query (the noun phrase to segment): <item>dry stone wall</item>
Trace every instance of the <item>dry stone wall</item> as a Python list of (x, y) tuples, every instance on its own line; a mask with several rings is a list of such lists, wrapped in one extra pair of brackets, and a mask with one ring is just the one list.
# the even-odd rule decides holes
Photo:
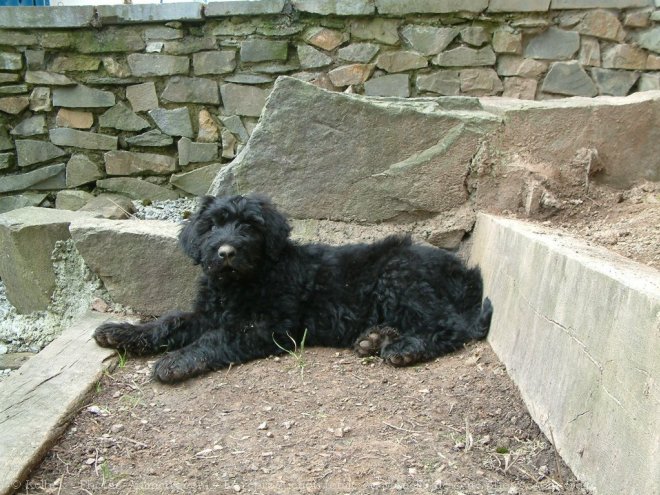
[(660, 88), (660, 2), (651, 0), (350, 0), (254, 0), (229, 2), (37, 8), (0, 7), (0, 212), (28, 205), (56, 205), (69, 210), (82, 207), (98, 192), (118, 193), (140, 200), (174, 199), (182, 195), (203, 194), (214, 176), (246, 144), (277, 76), (293, 76), (330, 90), (385, 97), (450, 96), (499, 96), (538, 100), (574, 96), (623, 95)]

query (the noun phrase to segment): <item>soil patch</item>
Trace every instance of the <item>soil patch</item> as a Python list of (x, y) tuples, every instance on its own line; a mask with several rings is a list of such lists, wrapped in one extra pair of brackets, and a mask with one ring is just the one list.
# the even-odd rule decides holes
[(589, 244), (602, 246), (623, 256), (660, 270), (660, 183), (645, 182), (624, 191), (617, 191), (604, 187), (592, 188), (589, 193), (580, 198), (565, 202), (559, 211), (547, 216), (541, 214), (532, 219), (519, 217), (524, 220), (539, 222), (585, 241)]
[(529, 416), (517, 390), (487, 343), (477, 342), (460, 351), (419, 366), (397, 369), (383, 364), (380, 359), (360, 359), (349, 350), (307, 349), (301, 357), (286, 356), (256, 361), (194, 379), (177, 386), (168, 386), (150, 381), (150, 361), (131, 359), (100, 382), (91, 403), (79, 413), (58, 445), (53, 448), (19, 493), (120, 493), (129, 494), (173, 493), (200, 494), (235, 493), (265, 494), (320, 493), (326, 494), (391, 493), (503, 494), (588, 493), (566, 467)]

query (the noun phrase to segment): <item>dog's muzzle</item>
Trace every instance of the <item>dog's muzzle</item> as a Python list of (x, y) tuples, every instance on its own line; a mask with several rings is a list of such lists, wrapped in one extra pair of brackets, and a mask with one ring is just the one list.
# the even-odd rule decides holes
[(236, 253), (236, 249), (228, 244), (222, 244), (218, 249), (218, 255), (220, 259), (223, 263), (226, 266), (230, 265), (231, 261)]

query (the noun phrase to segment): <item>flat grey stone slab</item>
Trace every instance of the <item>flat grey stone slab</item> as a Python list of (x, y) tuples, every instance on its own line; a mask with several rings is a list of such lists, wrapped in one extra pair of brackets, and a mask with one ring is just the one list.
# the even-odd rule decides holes
[(660, 441), (660, 335), (658, 331), (660, 308), (660, 272), (579, 240), (524, 222), (480, 214), (475, 228), (471, 262), (480, 266), (484, 277), (485, 293), (493, 301), (494, 315), (488, 339), (518, 387), (531, 415), (548, 438), (554, 438), (556, 449), (578, 478), (600, 495), (641, 494), (660, 493), (657, 458)]
[[(501, 158), (501, 164), (522, 162), (538, 167), (552, 167), (559, 171), (563, 163), (571, 163), (580, 148), (592, 148), (597, 150), (606, 172), (599, 180), (616, 188), (625, 188), (639, 180), (660, 181), (660, 115), (660, 91), (635, 92), (627, 97), (602, 96), (593, 98), (579, 97), (541, 101), (526, 101), (503, 99), (481, 99), (484, 109), (503, 115), (504, 129), (497, 148)], [(622, 142), (644, 142), (644, 146), (621, 146)], [(554, 129), (552, 133), (547, 133), (547, 129)]]
[(275, 14), (281, 13), (285, 5), (285, 0), (232, 0), (228, 1), (223, 1), (211, 2), (206, 5), (204, 13), (206, 17), (221, 16), (244, 15)]
[(100, 20), (102, 24), (117, 24), (140, 23), (171, 21), (181, 21), (202, 20), (202, 3), (191, 2), (189, 3), (138, 4), (132, 5), (100, 5), (96, 7)]
[(552, 0), (550, 8), (554, 10), (567, 9), (600, 8), (613, 8), (620, 9), (651, 6), (651, 0)]
[(371, 15), (375, 13), (375, 8), (373, 0), (292, 0), (292, 6), (298, 11), (324, 15)]
[(9, 495), (15, 491), (65, 429), (68, 422), (77, 412), (87, 395), (106, 369), (111, 365), (108, 359), (112, 357), (115, 351), (98, 347), (92, 338), (92, 332), (97, 326), (110, 319), (109, 315), (89, 312), (76, 322), (43, 350), (6, 379), (0, 387), (0, 495)]
[[(485, 137), (501, 125), (500, 118), (482, 111), (466, 112), (444, 110), (438, 100), (409, 101), (404, 98), (374, 98), (326, 91), (293, 78), (280, 77), (268, 99), (260, 121), (247, 144), (231, 164), (221, 170), (209, 193), (231, 194), (240, 191), (261, 191), (272, 196), (275, 202), (292, 217), (375, 222), (393, 219), (409, 213), (425, 212), (432, 216), (461, 207), (467, 199), (463, 180), (472, 159)], [(394, 94), (407, 89), (408, 75), (393, 79), (386, 76), (372, 80), (374, 85), (383, 79), (384, 85), (375, 87), (379, 94)]]
[(2, 14), (0, 17), (0, 28), (64, 28), (89, 26), (94, 16), (94, 6), (59, 6), (57, 7), (42, 7), (36, 8), (14, 7), (2, 7)]
[(178, 246), (178, 235), (182, 226), (168, 221), (144, 220), (113, 220), (81, 218), (71, 224), (70, 231), (76, 247), (90, 269), (99, 275), (114, 301), (131, 307), (140, 313), (150, 315), (159, 315), (176, 309), (187, 310), (191, 308), (197, 286), (197, 281), (200, 271)]
[(550, 4), (550, 0), (490, 0), (488, 10), (490, 12), (533, 12), (540, 11), (544, 12), (549, 10)]
[(488, 4), (488, 0), (409, 0), (405, 1), (397, 0), (375, 0), (378, 14), (399, 14), (422, 13), (439, 13), (462, 12), (481, 12), (487, 8)]

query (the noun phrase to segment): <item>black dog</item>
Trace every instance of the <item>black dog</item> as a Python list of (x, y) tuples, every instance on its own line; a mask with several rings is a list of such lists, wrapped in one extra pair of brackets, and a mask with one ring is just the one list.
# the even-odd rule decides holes
[(373, 244), (358, 244), (335, 247), (320, 244), (298, 245), (289, 240), (290, 226), (268, 199), (258, 196), (217, 198), (206, 196), (179, 236), (182, 248), (203, 270), (194, 311), (173, 313), (144, 324), (110, 323), (99, 326), (94, 335), (98, 345), (121, 349), (140, 355), (170, 351), (155, 364), (154, 376), (162, 382), (176, 382), (198, 374), (282, 352), (279, 347), (306, 339), (305, 344), (311, 346), (353, 347), (360, 356), (379, 355), (389, 364), (400, 366), (431, 359), (456, 349), (469, 340), (483, 338), (488, 333), (493, 308), (488, 298), (482, 303), (482, 281), (479, 268), (467, 269), (457, 257), (441, 249), (413, 244), (409, 237), (391, 236)]

